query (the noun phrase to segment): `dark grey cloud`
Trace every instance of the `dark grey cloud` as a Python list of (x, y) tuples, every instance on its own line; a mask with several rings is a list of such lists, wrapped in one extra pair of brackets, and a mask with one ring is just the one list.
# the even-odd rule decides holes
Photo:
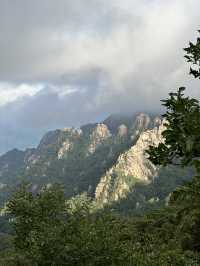
[(1, 129), (0, 138), (0, 152), (16, 146), (21, 147), (32, 145), (36, 143), (44, 131), (58, 127), (71, 126), (78, 126), (84, 123), (103, 119), (107, 115), (116, 112), (139, 111), (160, 111), (160, 98), (166, 97), (168, 92), (184, 85), (189, 86), (188, 93), (196, 97), (200, 97), (198, 82), (192, 81), (188, 75), (188, 67), (183, 58), (183, 47), (187, 46), (188, 41), (195, 39), (196, 31), (200, 26), (199, 12), (200, 8), (200, 0), (171, 0), (167, 1), (155, 0), (150, 1), (144, 0), (139, 1), (133, 0), (61, 0), (57, 1), (37, 0), (1, 0), (0, 5), (0, 124)]
[[(65, 49), (67, 50), (69, 45), (82, 35), (93, 34), (97, 32), (102, 36), (106, 34), (112, 27), (112, 23), (117, 20), (116, 16), (111, 12), (113, 11), (109, 4), (107, 6), (105, 1), (93, 0), (78, 0), (74, 1), (66, 0), (53, 1), (45, 0), (42, 1), (38, 0), (2, 0), (0, 4), (0, 56), (1, 60), (0, 69), (0, 79), (5, 80), (9, 79), (18, 82), (41, 80), (45, 79), (50, 80), (53, 71), (54, 77), (51, 79), (65, 71), (65, 62), (69, 59), (66, 58), (60, 61), (60, 57), (64, 57)], [(60, 66), (61, 69), (56, 70)]]

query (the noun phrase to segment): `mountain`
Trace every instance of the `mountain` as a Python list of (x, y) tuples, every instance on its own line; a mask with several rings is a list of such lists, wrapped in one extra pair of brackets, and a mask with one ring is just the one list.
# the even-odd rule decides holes
[(157, 124), (159, 125), (150, 130), (146, 130), (145, 132), (141, 133), (135, 145), (133, 145), (130, 149), (119, 156), (117, 163), (106, 172), (105, 176), (102, 177), (96, 189), (95, 196), (97, 201), (103, 204), (109, 202), (116, 201), (126, 196), (126, 195), (136, 183), (140, 183), (149, 184), (158, 173), (158, 167), (154, 166), (145, 156), (145, 152), (150, 145), (156, 146), (163, 141), (162, 132), (164, 128), (162, 121), (158, 120)]
[(167, 204), (170, 193), (177, 187), (188, 181), (194, 174), (194, 170), (190, 168), (181, 169), (183, 168), (175, 166), (159, 167), (154, 165), (148, 160), (146, 152), (149, 146), (156, 146), (160, 143), (165, 142), (162, 133), (165, 128), (164, 123), (159, 117), (155, 117), (153, 125), (153, 128), (141, 132), (135, 144), (133, 145), (126, 151), (119, 156), (117, 162), (102, 176), (100, 181), (96, 188), (95, 195), (95, 199), (98, 206), (103, 207), (107, 206), (112, 208), (112, 211), (122, 212), (125, 214), (130, 213), (142, 213)]
[[(145, 152), (149, 145), (156, 145), (163, 140), (161, 135), (163, 128), (163, 123), (160, 117), (141, 113), (132, 115), (112, 115), (100, 123), (84, 125), (80, 129), (72, 128), (65, 128), (61, 130), (51, 131), (44, 135), (39, 144), (36, 148), (23, 151), (15, 150), (10, 151), (0, 157), (0, 205), (2, 206), (16, 186), (23, 181), (32, 183), (31, 189), (34, 191), (40, 190), (44, 185), (50, 185), (55, 182), (64, 184), (66, 196), (70, 198), (78, 194), (85, 192), (95, 200), (97, 206), (102, 207), (112, 206), (117, 211), (128, 209), (127, 205), (132, 209), (142, 209), (149, 200), (163, 205), (169, 193), (177, 186), (190, 178), (191, 174), (191, 169), (184, 172), (176, 168), (176, 177), (171, 178), (170, 169), (159, 169), (152, 164), (146, 157)], [(158, 181), (162, 181), (162, 185), (157, 185)], [(158, 193), (162, 194), (158, 197)], [(139, 204), (142, 208), (138, 208)]]

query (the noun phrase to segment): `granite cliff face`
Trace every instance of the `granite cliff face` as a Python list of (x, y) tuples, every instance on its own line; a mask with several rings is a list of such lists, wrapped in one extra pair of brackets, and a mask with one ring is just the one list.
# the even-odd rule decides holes
[(132, 134), (132, 139), (134, 139), (138, 137), (141, 133), (151, 127), (151, 118), (149, 117), (150, 116), (144, 113), (142, 113), (137, 116), (136, 117), (135, 121), (130, 130)]
[[(50, 185), (53, 183), (63, 183), (65, 187), (65, 193), (68, 198), (75, 196), (84, 192), (95, 199), (99, 206), (109, 203), (117, 202), (125, 198), (130, 194), (137, 198), (144, 194), (142, 192), (136, 195), (134, 191), (138, 183), (143, 184), (146, 188), (146, 194), (148, 191), (147, 184), (154, 184), (154, 180), (164, 180), (165, 176), (172, 176), (174, 169), (164, 173), (160, 173), (158, 169), (147, 159), (144, 151), (151, 145), (158, 145), (159, 142), (163, 141), (162, 136), (163, 125), (160, 117), (154, 117), (144, 113), (133, 115), (112, 115), (102, 122), (83, 126), (79, 129), (71, 128), (66, 128), (49, 132), (45, 134), (37, 147), (23, 151), (13, 150), (0, 157), (0, 207), (8, 198), (12, 190), (23, 180), (32, 184), (32, 190), (36, 191), (41, 189), (45, 185)], [(180, 182), (171, 180), (170, 186), (164, 181), (154, 187), (155, 193), (148, 197), (160, 198), (159, 193), (164, 197), (168, 195)], [(162, 187), (167, 186), (167, 190)], [(183, 175), (181, 172), (181, 179)]]
[(122, 137), (126, 138), (128, 135), (128, 127), (126, 125), (122, 124), (118, 127), (118, 131), (117, 135), (121, 138), (124, 138)]
[[(162, 132), (164, 128), (162, 121), (157, 118), (154, 121), (154, 125), (158, 125), (151, 129), (141, 133), (135, 145), (134, 145), (126, 152), (119, 156), (116, 164), (110, 169), (106, 173), (101, 179), (96, 189), (95, 194), (96, 201), (101, 204), (116, 201), (126, 196), (127, 193), (129, 192), (136, 182), (149, 183), (158, 173), (158, 168), (149, 161), (145, 152), (150, 145), (157, 146), (161, 142), (163, 142)], [(145, 128), (150, 124), (150, 119), (141, 119), (140, 121), (141, 115), (136, 122), (138, 124), (138, 128)], [(146, 123), (141, 123), (141, 121), (144, 122)]]
[(94, 153), (99, 146), (103, 145), (106, 141), (108, 139), (109, 139), (112, 135), (109, 130), (107, 126), (106, 125), (102, 123), (103, 124), (97, 124), (93, 131), (90, 135), (89, 145), (88, 149), (89, 153)]
[(67, 128), (66, 128), (62, 131), (66, 133), (66, 136), (62, 143), (60, 148), (59, 148), (57, 153), (58, 157), (58, 159), (63, 159), (69, 153), (73, 151), (74, 146), (78, 139), (79, 140), (81, 138), (82, 134), (83, 134), (81, 129)]
[(23, 151), (13, 150), (0, 157), (0, 175), (1, 193), (5, 186), (20, 183), (22, 179), (32, 183), (34, 188), (39, 188), (45, 184), (49, 184), (53, 182), (61, 182), (65, 184), (68, 196), (73, 196), (79, 192), (88, 191), (93, 196), (100, 179), (116, 162), (119, 156), (131, 147), (135, 142), (141, 133), (147, 129), (152, 127), (153, 121), (147, 114), (141, 114), (135, 115), (112, 115), (101, 123), (85, 125), (79, 129), (71, 128), (65, 128), (61, 130), (51, 131), (45, 134), (36, 148), (30, 149)]

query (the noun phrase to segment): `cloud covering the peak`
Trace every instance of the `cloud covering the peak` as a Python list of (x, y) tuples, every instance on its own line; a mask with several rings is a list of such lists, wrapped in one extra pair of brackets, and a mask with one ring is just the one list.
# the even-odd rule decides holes
[(57, 127), (74, 126), (101, 119), (112, 113), (142, 111), (160, 111), (159, 99), (166, 97), (168, 92), (184, 85), (189, 87), (188, 93), (196, 97), (200, 96), (197, 81), (193, 81), (188, 75), (188, 66), (183, 57), (183, 47), (187, 46), (189, 40), (194, 40), (200, 27), (200, 21), (199, 16), (200, 4), (199, 0), (170, 0), (166, 1), (156, 0), (147, 1), (125, 0), (61, 0), (57, 1), (21, 0), (10, 1), (2, 0), (0, 4), (0, 123), (1, 130), (0, 137), (0, 152), (15, 147), (25, 147), (36, 143), (43, 132)]

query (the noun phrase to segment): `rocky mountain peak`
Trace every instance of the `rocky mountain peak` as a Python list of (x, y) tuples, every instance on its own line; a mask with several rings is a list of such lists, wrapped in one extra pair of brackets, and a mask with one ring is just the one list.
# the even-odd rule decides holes
[(88, 149), (90, 153), (93, 153), (99, 145), (106, 141), (106, 140), (112, 136), (112, 135), (108, 128), (105, 124), (101, 123), (99, 124), (97, 124), (97, 125), (93, 131), (90, 136), (90, 142), (89, 149)]
[(162, 125), (163, 121), (164, 120), (160, 117), (162, 116), (156, 116), (153, 121), (153, 127), (157, 127), (161, 125)]
[[(146, 151), (150, 145), (156, 146), (163, 141), (162, 133), (164, 129), (163, 122), (161, 125), (153, 128), (154, 129), (144, 131), (139, 137), (135, 145), (134, 145), (126, 152), (119, 156), (117, 163), (111, 169), (107, 171), (106, 175), (102, 177), (96, 189), (95, 196), (97, 201), (101, 204), (118, 200), (119, 199), (125, 197), (135, 183), (138, 182), (148, 183), (151, 182), (158, 172), (158, 168), (151, 163), (147, 158)], [(139, 117), (142, 118), (143, 123), (139, 124), (146, 127), (149, 122), (149, 118), (143, 115)]]
[(151, 121), (151, 119), (149, 115), (144, 113), (141, 113), (137, 115), (135, 120), (133, 126), (132, 126), (130, 131), (132, 132), (131, 137), (132, 139), (136, 139), (139, 135), (142, 132), (149, 128)]
[(82, 133), (83, 133), (81, 129), (78, 128), (78, 129), (71, 127), (65, 127), (62, 131), (69, 134), (74, 135), (82, 135)]
[(150, 117), (149, 115), (144, 113), (139, 113), (141, 114), (137, 115), (134, 123), (134, 127), (137, 127), (139, 129), (147, 129), (151, 121)]
[(72, 151), (72, 150), (77, 139), (78, 139), (82, 136), (83, 132), (81, 129), (69, 128), (65, 128), (62, 130), (65, 134), (65, 136), (61, 145), (60, 149), (58, 151), (58, 159), (62, 159), (68, 152)]
[(128, 134), (128, 127), (126, 125), (122, 124), (118, 127), (118, 131), (117, 135), (120, 137), (126, 137)]
[(67, 139), (62, 143), (62, 147), (59, 149), (58, 154), (58, 159), (62, 159), (66, 153), (70, 151), (71, 150), (72, 150), (74, 143), (68, 139)]
[[(155, 117), (142, 113), (138, 115), (131, 114), (127, 115), (112, 115), (102, 123), (87, 124), (80, 129), (70, 128), (66, 128), (49, 132), (43, 137), (38, 147), (21, 151), (15, 149), (0, 156), (0, 199), (6, 199), (0, 201), (0, 208), (8, 198), (11, 191), (21, 181), (21, 177), (26, 178), (27, 182), (33, 183), (32, 190), (35, 191), (40, 190), (43, 186), (57, 182), (64, 184), (67, 198), (72, 197), (82, 192), (87, 191), (91, 197), (96, 197), (97, 206), (101, 206), (105, 203), (111, 203), (113, 209), (124, 201), (125, 206), (127, 200), (131, 199), (131, 208), (139, 208), (148, 202), (165, 199), (169, 193), (175, 189), (187, 176), (191, 177), (190, 173), (184, 176), (181, 170), (177, 170), (178, 175), (174, 184), (174, 169), (159, 169), (150, 162), (145, 154), (145, 150), (151, 145), (156, 145), (163, 141), (162, 134), (165, 122), (159, 116)], [(163, 194), (163, 184), (167, 184), (165, 189)], [(171, 182), (169, 187), (167, 181)], [(132, 136), (136, 136), (133, 141)], [(150, 187), (150, 195), (148, 190)], [(160, 191), (156, 190), (160, 187)]]

